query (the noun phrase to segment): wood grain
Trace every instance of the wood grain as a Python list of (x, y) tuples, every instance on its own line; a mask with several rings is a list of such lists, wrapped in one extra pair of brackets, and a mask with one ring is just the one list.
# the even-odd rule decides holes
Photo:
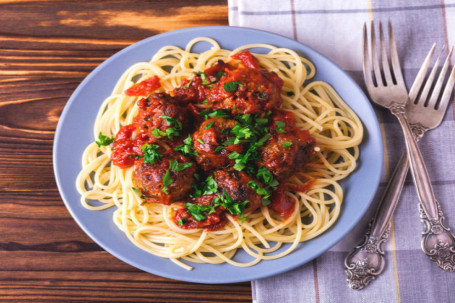
[(99, 247), (79, 228), (66, 209), (57, 190), (52, 167), (52, 146), (55, 129), (61, 113), (70, 95), (86, 75), (112, 54), (137, 41), (162, 32), (194, 26), (227, 24), (227, 5), (226, 0), (166, 1), (11, 1), (0, 0), (0, 226), (0, 302), (229, 302), (251, 302), (251, 289), (249, 283), (221, 285), (203, 285), (175, 281), (145, 273), (120, 261)]

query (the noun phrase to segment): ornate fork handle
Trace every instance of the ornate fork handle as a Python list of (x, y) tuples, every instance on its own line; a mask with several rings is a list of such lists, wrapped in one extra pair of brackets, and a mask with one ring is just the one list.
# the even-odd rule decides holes
[(404, 152), (392, 175), (387, 187), (382, 197), (375, 215), (370, 224), (363, 243), (355, 248), (345, 259), (345, 264), (348, 286), (356, 291), (362, 289), (383, 272), (385, 265), (385, 259), (382, 245), (388, 238), (390, 226), (390, 220), (396, 208), (405, 181), (409, 166), (406, 152)]
[(414, 180), (419, 200), (419, 207), (421, 218), (424, 223), (424, 230), (423, 232), (421, 245), (423, 252), (442, 269), (446, 271), (455, 271), (455, 238), (448, 227), (443, 224), (444, 218), (442, 211), (434, 195), (430, 180), (427, 173), (426, 168), (416, 142), (412, 136), (411, 130), (407, 122), (404, 114), (404, 110), (398, 109), (395, 113), (392, 107), (392, 112), (398, 119), (404, 131), (407, 149), (409, 153), (408, 158), (410, 162), (411, 170)]
[(422, 204), (419, 201), (419, 210), (421, 219), (424, 224), (424, 230), (422, 233), (422, 238), (421, 245), (422, 249), (427, 256), (439, 266), (442, 270), (451, 272), (455, 270), (455, 237), (450, 231), (450, 229), (444, 225), (444, 216), (441, 210), (439, 203), (437, 203), (438, 215), (438, 219), (431, 219), (427, 216)]
[[(365, 235), (365, 239), (363, 243), (355, 248), (345, 259), (346, 274), (349, 287), (356, 290), (362, 289), (383, 272), (385, 265), (385, 259), (382, 244), (387, 240), (389, 233), (391, 217), (395, 211), (407, 174), (409, 167), (409, 163), (406, 150), (402, 155), (391, 177), (377, 209), (375, 216), (370, 223), (369, 228)], [(455, 250), (454, 245), (455, 241), (448, 228), (443, 225), (444, 218), (439, 208), (438, 210), (439, 220), (429, 220), (424, 211), (419, 201), (419, 208), (422, 220), (425, 224), (425, 228), (422, 239), (422, 249), (438, 266), (447, 271), (453, 271), (455, 268), (454, 262)], [(417, 141), (421, 138), (427, 130), (420, 125), (411, 125), (411, 129)]]

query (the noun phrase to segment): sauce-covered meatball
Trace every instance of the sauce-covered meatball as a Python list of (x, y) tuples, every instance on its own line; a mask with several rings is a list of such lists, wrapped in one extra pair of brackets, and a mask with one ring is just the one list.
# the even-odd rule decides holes
[[(136, 163), (133, 178), (135, 186), (142, 192), (149, 202), (157, 202), (167, 204), (184, 198), (189, 194), (192, 189), (191, 185), (195, 180), (193, 175), (196, 171), (196, 165), (188, 158), (176, 152), (164, 153), (161, 160), (157, 161), (153, 164), (141, 162)], [(169, 163), (173, 162), (174, 166)], [(172, 168), (179, 167), (176, 169)]]
[(216, 171), (214, 178), (218, 185), (218, 188), (227, 192), (232, 199), (237, 203), (241, 203), (245, 201), (249, 201), (246, 210), (251, 212), (258, 208), (262, 206), (262, 200), (260, 195), (258, 195), (254, 189), (248, 186), (248, 183), (254, 180), (244, 172), (231, 169), (232, 170), (220, 170)]
[(228, 158), (229, 153), (234, 152), (242, 153), (242, 144), (223, 145), (228, 139), (234, 137), (230, 134), (230, 130), (236, 125), (236, 121), (234, 120), (216, 117), (207, 120), (201, 124), (198, 130), (193, 135), (194, 148), (198, 152), (198, 156), (196, 158), (197, 163), (206, 171), (230, 166), (234, 165), (234, 161)]
[(232, 66), (219, 59), (216, 64), (200, 73), (196, 73), (195, 77), (190, 80), (184, 80), (181, 86), (175, 89), (172, 93), (176, 98), (185, 102), (192, 102), (199, 103), (204, 101), (210, 95), (213, 84), (219, 81), (222, 75), (224, 75), (226, 70), (232, 68)]
[(139, 112), (134, 121), (142, 130), (157, 138), (164, 137), (172, 139), (181, 135), (188, 129), (189, 121), (189, 113), (185, 105), (182, 104), (176, 99), (165, 93), (156, 93), (145, 99), (138, 100)]
[(273, 118), (275, 122), (271, 129), (271, 136), (267, 141), (263, 147), (260, 154), (262, 161), (257, 164), (264, 166), (272, 172), (279, 181), (284, 181), (291, 176), (302, 169), (306, 163), (310, 161), (314, 153), (315, 139), (311, 136), (307, 130), (302, 130), (294, 126), (294, 118), (292, 113), (278, 109), (274, 114)]
[(208, 98), (209, 103), (215, 109), (231, 109), (233, 114), (253, 114), (265, 112), (281, 105), (282, 100), (280, 94), (283, 84), (283, 82), (275, 73), (260, 69), (246, 68), (239, 68), (232, 70), (226, 70), (226, 75), (222, 77), (220, 81), (215, 84)]
[[(219, 206), (215, 207), (213, 212), (205, 213), (202, 220), (197, 221), (192, 215), (188, 213), (188, 209), (186, 207), (177, 209), (174, 214), (174, 221), (182, 228), (187, 229), (200, 228), (204, 228), (208, 230), (216, 230), (227, 224), (225, 208)], [(204, 195), (196, 198), (192, 198), (187, 202), (194, 204), (207, 206), (213, 203), (213, 200), (217, 198), (220, 194), (210, 194), (208, 195)]]

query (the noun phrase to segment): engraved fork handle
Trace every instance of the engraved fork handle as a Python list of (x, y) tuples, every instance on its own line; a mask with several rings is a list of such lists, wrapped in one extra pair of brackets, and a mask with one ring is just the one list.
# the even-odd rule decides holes
[(394, 171), (384, 192), (375, 215), (371, 222), (368, 230), (365, 235), (365, 241), (360, 245), (355, 247), (353, 251), (346, 257), (345, 264), (348, 286), (354, 290), (358, 290), (362, 289), (383, 272), (385, 265), (385, 259), (382, 244), (388, 239), (391, 218), (396, 208), (405, 181), (409, 166), (408, 158), (405, 151), (401, 157)]
[[(356, 290), (362, 289), (383, 272), (385, 265), (385, 259), (382, 244), (388, 239), (391, 218), (396, 209), (407, 174), (409, 167), (409, 163), (406, 151), (404, 150), (384, 192), (375, 215), (371, 222), (363, 243), (355, 248), (345, 259), (346, 274), (349, 287)], [(448, 228), (443, 225), (444, 218), (439, 208), (438, 210), (439, 220), (435, 223), (427, 218), (424, 211), (421, 203), (419, 203), (419, 209), (425, 228), (422, 234), (422, 249), (438, 266), (447, 271), (453, 271), (455, 268), (454, 262), (455, 250), (454, 245), (455, 241)], [(412, 125), (411, 130), (417, 142), (428, 129), (425, 128), (420, 125)], [(440, 248), (434, 246), (435, 242)]]
[(424, 253), (442, 269), (446, 271), (455, 271), (455, 238), (448, 227), (444, 226), (444, 216), (440, 207), (435, 198), (433, 191), (423, 159), (419, 149), (410, 129), (409, 125), (406, 120), (403, 107), (391, 112), (398, 118), (405, 135), (406, 144), (410, 166), (419, 199), (419, 205), (420, 217), (424, 224), (424, 230), (422, 234), (421, 246)]
[(405, 104), (400, 104), (392, 107), (391, 110), (398, 120), (403, 130), (411, 171), (419, 200), (422, 204), (427, 216), (431, 219), (438, 219), (438, 209), (436, 200), (424, 161), (419, 148), (405, 116)]

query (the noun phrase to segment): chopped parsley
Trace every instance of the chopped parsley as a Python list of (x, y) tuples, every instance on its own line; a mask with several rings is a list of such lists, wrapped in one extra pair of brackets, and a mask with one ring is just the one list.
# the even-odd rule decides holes
[(170, 169), (177, 172), (182, 171), (192, 166), (193, 164), (192, 162), (188, 162), (180, 164), (179, 164), (177, 160), (173, 160), (169, 162), (169, 169)]
[(286, 143), (282, 144), (282, 147), (285, 148), (292, 146), (294, 144), (291, 142), (284, 142)]
[(242, 87), (246, 85), (238, 81), (232, 81), (230, 82), (225, 82), (223, 87), (225, 92), (231, 93), (237, 91), (237, 90), (239, 86)]
[(246, 207), (249, 201), (247, 200), (240, 203), (235, 203), (231, 196), (226, 192), (228, 191), (223, 190), (223, 195), (219, 195), (218, 197), (213, 200), (214, 204), (214, 207), (221, 206), (222, 206), (228, 210), (232, 215), (238, 215), (242, 222), (246, 219), (243, 214)]
[(138, 188), (134, 187), (132, 187), (132, 189), (136, 194), (142, 198), (143, 197), (142, 193)]
[(194, 217), (194, 221), (200, 221), (205, 220), (208, 214), (216, 213), (216, 207), (222, 206), (227, 210), (233, 215), (239, 216), (242, 222), (246, 219), (243, 213), (249, 201), (244, 201), (240, 203), (236, 203), (228, 193), (224, 189), (223, 193), (214, 198), (211, 204), (207, 205), (202, 205), (188, 202), (184, 204), (187, 209), (187, 213)]
[(229, 118), (230, 116), (228, 110), (218, 109), (220, 110), (206, 110), (199, 113), (199, 115), (204, 116), (206, 121), (209, 118), (219, 117), (222, 118)]
[(169, 162), (169, 167), (166, 171), (166, 173), (162, 180), (163, 184), (162, 192), (168, 194), (167, 187), (173, 183), (173, 180), (171, 179), (170, 172), (171, 170), (174, 171), (178, 172), (188, 168), (192, 166), (194, 164), (190, 162), (179, 164), (177, 160), (172, 160), (170, 161)]
[(215, 212), (215, 208), (214, 205), (201, 205), (188, 202), (184, 204), (187, 209), (187, 213), (191, 215), (194, 219), (196, 221), (202, 221), (206, 219), (206, 214), (210, 214)]
[(204, 128), (205, 129), (210, 129), (212, 126), (214, 122), (215, 121), (212, 121), (208, 123)]
[(206, 74), (203, 72), (196, 72), (196, 75), (200, 77), (201, 77), (202, 83), (203, 85), (207, 85), (208, 84)]
[(205, 143), (202, 139), (198, 138), (197, 141), (201, 144), (205, 144)]
[(187, 88), (192, 84), (192, 80), (190, 80), (190, 81), (186, 83), (186, 84), (182, 87)]
[(262, 137), (258, 140), (254, 140), (253, 143), (250, 143), (249, 147), (244, 154), (232, 153), (227, 156), (231, 159), (235, 159), (235, 162), (234, 169), (240, 171), (244, 169), (249, 165), (251, 166), (251, 163), (257, 160), (261, 160), (258, 154), (258, 148), (262, 146), (270, 137), (270, 133), (267, 133)]
[(231, 145), (236, 145), (246, 143), (246, 148), (242, 154), (235, 152), (229, 154), (228, 157), (233, 160), (235, 160), (234, 169), (240, 171), (246, 169), (248, 173), (255, 171), (254, 166), (255, 166), (254, 162), (260, 160), (258, 149), (269, 139), (271, 135), (268, 128), (269, 120), (268, 116), (247, 114), (235, 116), (236, 124), (232, 129), (223, 129), (222, 134), (229, 135), (227, 134), (234, 135), (223, 142), (223, 143), (215, 148), (215, 152), (220, 152), (228, 146)]
[(194, 189), (194, 194), (190, 195), (190, 197), (194, 197), (193, 198), (202, 196), (203, 195), (207, 195), (216, 193), (218, 190), (218, 185), (216, 181), (214, 180), (212, 176), (208, 176), (205, 181), (196, 183), (193, 183), (192, 185)]
[(268, 188), (261, 187), (256, 181), (253, 180), (248, 182), (247, 186), (255, 190), (257, 194), (262, 196), (262, 205), (264, 205), (265, 206), (270, 204), (271, 202), (269, 199), (272, 193), (272, 189), (268, 187)]
[(163, 131), (158, 128), (156, 128), (152, 130), (151, 133), (153, 135), (156, 137), (159, 137), (166, 136), (166, 132)]
[(110, 145), (114, 140), (114, 137), (109, 137), (102, 134), (102, 132), (99, 132), (98, 139), (99, 141), (94, 142), (96, 143), (98, 147)]
[(272, 173), (266, 167), (262, 166), (257, 170), (256, 176), (258, 180), (267, 185), (275, 188), (279, 185), (279, 183), (274, 177)]
[(173, 182), (173, 181), (170, 176), (170, 169), (167, 169), (166, 173), (162, 180), (163, 181), (163, 185), (162, 192), (166, 193), (164, 194), (169, 194), (167, 190), (168, 186), (172, 184)]
[(217, 77), (220, 78), (221, 78), (221, 77), (226, 75), (224, 72), (220, 71), (217, 73)]
[(186, 217), (181, 218), (183, 219), (177, 221), (177, 224), (181, 226), (182, 225), (186, 223), (188, 221)]
[(154, 164), (156, 160), (157, 161), (161, 161), (162, 156), (159, 151), (159, 149), (158, 151), (159, 145), (146, 143), (141, 146), (141, 149), (144, 154), (143, 156), (144, 160), (143, 159), (144, 163)]
[(240, 161), (236, 161), (236, 162), (233, 167), (234, 169), (238, 171), (242, 171), (246, 166), (246, 164), (245, 164)]
[(153, 129), (151, 133), (153, 135), (157, 137), (162, 137), (167, 136), (172, 141), (175, 135), (176, 137), (181, 135), (182, 127), (182, 126), (181, 122), (168, 116), (164, 115), (159, 117), (165, 119), (167, 124), (172, 127), (168, 128), (165, 132), (158, 128)]
[(215, 148), (215, 152), (220, 152), (221, 151), (226, 147), (224, 145), (220, 145)]
[(286, 131), (284, 129), (286, 125), (284, 122), (280, 121), (275, 121), (275, 123), (277, 127), (275, 130), (276, 131), (279, 133), (286, 133)]
[(198, 153), (196, 150), (195, 151), (192, 143), (192, 139), (190, 134), (186, 139), (183, 140), (183, 143), (185, 144), (177, 146), (174, 150), (176, 151), (180, 151), (183, 155), (188, 156), (194, 156), (198, 155)]

